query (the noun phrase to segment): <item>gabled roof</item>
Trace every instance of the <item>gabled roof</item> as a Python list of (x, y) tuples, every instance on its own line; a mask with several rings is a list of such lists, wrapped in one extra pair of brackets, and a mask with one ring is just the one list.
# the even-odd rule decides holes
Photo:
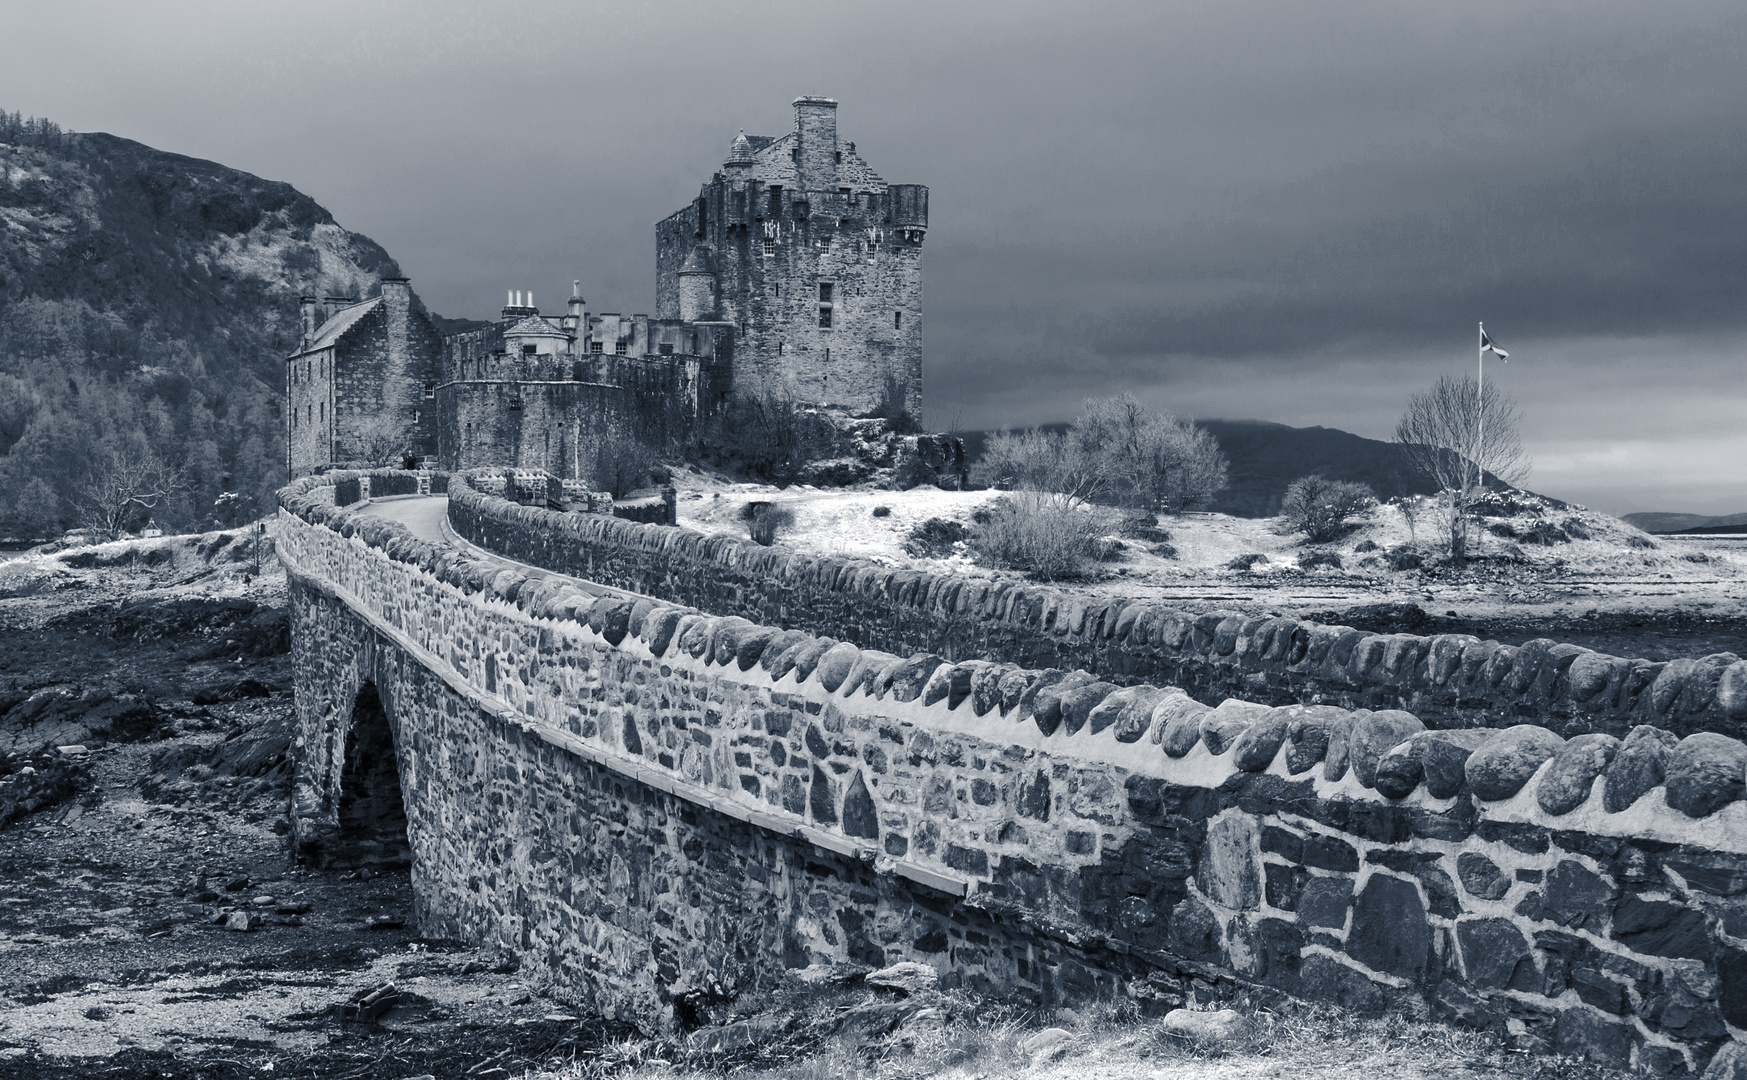
[(548, 336), (569, 337), (568, 333), (540, 316), (527, 316), (504, 331), (504, 337)]
[(381, 304), (381, 297), (379, 296), (342, 309), (327, 320), (318, 330), (310, 345), (298, 353), (313, 351), (332, 346), (355, 324)]

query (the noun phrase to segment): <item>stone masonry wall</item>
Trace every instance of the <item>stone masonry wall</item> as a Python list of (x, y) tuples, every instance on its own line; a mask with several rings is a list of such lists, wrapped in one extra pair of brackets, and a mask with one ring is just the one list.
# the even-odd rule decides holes
[(1270, 704), (1299, 702), (1410, 710), (1433, 726), (1472, 727), (1538, 722), (1566, 736), (1596, 731), (1622, 737), (1636, 724), (1656, 724), (1683, 735), (1703, 730), (1747, 734), (1747, 661), (1729, 653), (1663, 662), (1619, 658), (1543, 638), (1516, 647), (1465, 635), (1376, 634), (1289, 618), (1185, 610), (1161, 603), (1084, 596), (1030, 583), (993, 584), (833, 557), (811, 557), (728, 537), (552, 514), (510, 515), (513, 506), (457, 486), (451, 493), (450, 520), (460, 536), (510, 558), (720, 614), (740, 616), (772, 626), (804, 629), (892, 652), (928, 651), (950, 659), (988, 659), (1034, 668), (1083, 669), (1111, 682), (1172, 684), (1209, 703), (1233, 696)]
[[(1711, 732), (1680, 739), (1660, 727), (1565, 740), (1541, 727), (1434, 732), (1407, 712), (1197, 702), (1175, 687), (1129, 686), (975, 660), (898, 655), (513, 570), (415, 540), (398, 525), (344, 511), (311, 479), (285, 489), (281, 551), (293, 575), (299, 723), (296, 836), (320, 845), (337, 799), (335, 759), (358, 687), (374, 681), (392, 722), (406, 795), (422, 928), (513, 946), (562, 991), (650, 1023), (671, 1017), (673, 1000), (716, 979), (733, 992), (754, 987), (782, 963), (927, 961), (955, 984), (1049, 1004), (1123, 993), (1150, 1009), (1246, 986), (1375, 1011), (1435, 1013), (1493, 1029), (1517, 1044), (1678, 1074), (1741, 1059), (1747, 1008), (1747, 745)], [(521, 507), (501, 518), (530, 527), (542, 512)]]

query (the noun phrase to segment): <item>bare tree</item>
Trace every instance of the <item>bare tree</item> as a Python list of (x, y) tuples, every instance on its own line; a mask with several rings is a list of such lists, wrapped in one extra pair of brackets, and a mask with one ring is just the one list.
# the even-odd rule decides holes
[(1304, 531), (1311, 543), (1325, 543), (1336, 539), (1346, 531), (1348, 518), (1373, 506), (1376, 501), (1369, 487), (1360, 483), (1331, 480), (1317, 473), (1296, 479), (1288, 486), (1283, 499), (1281, 516), (1292, 531)]
[(1492, 385), (1486, 386), (1483, 396), (1474, 378), (1444, 376), (1429, 391), (1412, 395), (1395, 431), (1395, 439), (1409, 467), (1439, 487), (1439, 505), (1448, 525), (1451, 558), (1458, 560), (1466, 557), (1469, 510), (1490, 482), (1513, 487), (1526, 480), (1532, 465), (1521, 445), (1519, 433), (1520, 415), (1514, 402)]
[(148, 452), (129, 453), (111, 448), (99, 453), (77, 485), (77, 493), (85, 522), (112, 540), (117, 539), (133, 525), (141, 525), (184, 484), (181, 472), (166, 465)]
[(410, 424), (390, 410), (365, 419), (356, 428), (356, 445), (359, 463), (375, 467), (399, 467), (405, 459), (409, 442)]
[(1177, 513), (1208, 500), (1226, 485), (1227, 462), (1215, 439), (1203, 429), (1168, 412), (1149, 409), (1132, 394), (1124, 392), (1107, 399), (1087, 399), (1071, 433), (1083, 456), (1095, 463), (1103, 483), (1102, 495), (1109, 500), (1138, 510)]

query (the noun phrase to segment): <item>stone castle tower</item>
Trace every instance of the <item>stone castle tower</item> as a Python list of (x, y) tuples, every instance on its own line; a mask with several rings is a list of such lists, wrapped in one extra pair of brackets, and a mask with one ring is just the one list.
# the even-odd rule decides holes
[(887, 183), (859, 158), (854, 143), (838, 139), (835, 99), (805, 96), (795, 101), (795, 129), (779, 137), (738, 135), (726, 161), (692, 204), (657, 223), (657, 317), (691, 322), (720, 321), (733, 324), (739, 335), (733, 378), (736, 391), (786, 383), (801, 401), (842, 407), (858, 414), (922, 416), (922, 244), (928, 221), (928, 188)]

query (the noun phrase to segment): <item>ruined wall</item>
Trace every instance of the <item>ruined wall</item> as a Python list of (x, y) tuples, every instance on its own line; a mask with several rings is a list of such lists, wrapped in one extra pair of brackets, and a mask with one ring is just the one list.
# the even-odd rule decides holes
[[(510, 945), (559, 988), (626, 1016), (660, 1022), (677, 997), (713, 978), (737, 992), (773, 977), (776, 963), (924, 961), (956, 984), (1050, 1004), (1123, 993), (1151, 1009), (1248, 985), (1373, 1011), (1397, 1007), (1488, 1026), (1516, 1044), (1668, 1072), (1700, 1071), (1747, 1021), (1747, 746), (1721, 736), (1638, 728), (1621, 744), (1600, 735), (1565, 741), (1538, 727), (1432, 733), (1404, 712), (1197, 703), (1174, 688), (1118, 686), (997, 664), (894, 655), (637, 597), (590, 596), (579, 583), (535, 577), (414, 540), (400, 526), (344, 512), (309, 481), (285, 489), (281, 552), (292, 572), (298, 697), (297, 837), (319, 844), (336, 822), (338, 757), (357, 688), (373, 682), (391, 719), (408, 806), (420, 924), (426, 931)], [(503, 517), (530, 527), (542, 512), (520, 507)]]
[(1654, 723), (1683, 735), (1707, 729), (1737, 735), (1747, 731), (1747, 663), (1731, 653), (1665, 662), (1624, 659), (1541, 638), (1515, 647), (1464, 635), (1374, 634), (1290, 618), (1190, 611), (1164, 604), (1093, 597), (1022, 582), (992, 583), (832, 557), (809, 557), (736, 539), (601, 520), (507, 516), (508, 507), (458, 486), (451, 495), (450, 518), (459, 535), (511, 558), (705, 610), (786, 628), (800, 628), (892, 652), (929, 651), (951, 659), (988, 658), (1031, 668), (1083, 669), (1112, 682), (1178, 685), (1205, 702), (1237, 697), (1272, 704), (1301, 702), (1409, 710), (1436, 726), (1500, 726), (1532, 720), (1566, 735), (1600, 731), (1622, 737), (1634, 724)]

